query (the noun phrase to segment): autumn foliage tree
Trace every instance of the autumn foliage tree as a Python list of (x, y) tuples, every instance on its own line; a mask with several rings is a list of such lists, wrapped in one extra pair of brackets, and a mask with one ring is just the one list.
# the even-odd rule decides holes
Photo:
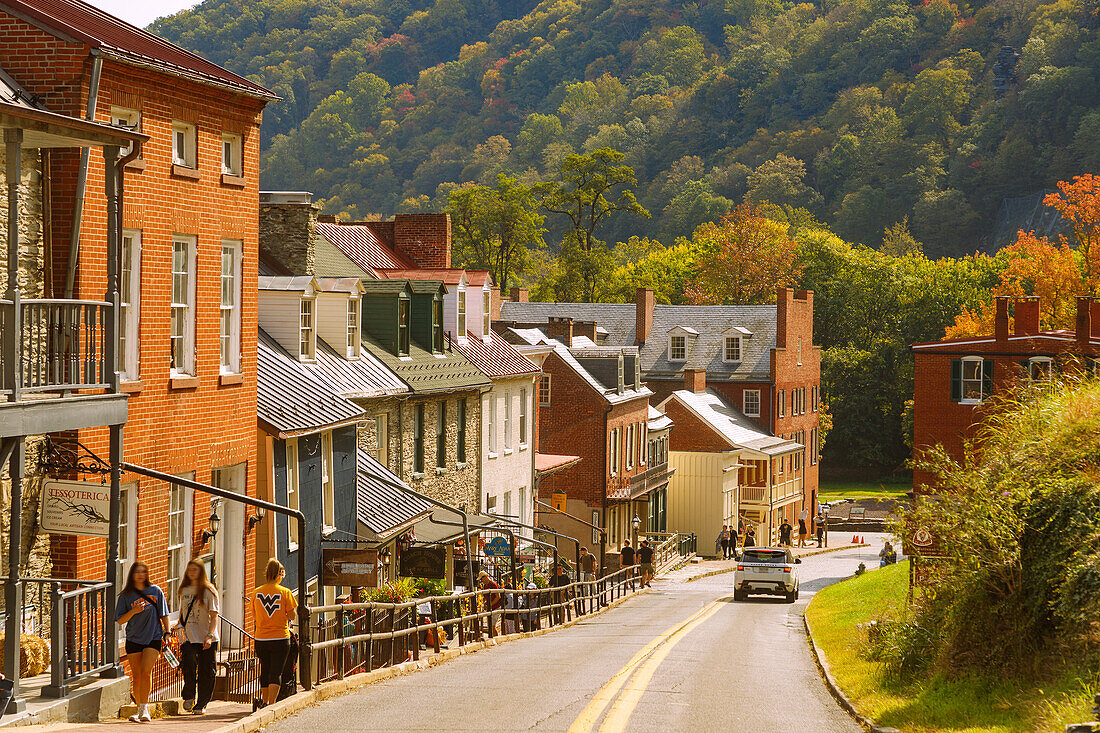
[(1058, 193), (1050, 194), (1044, 198), (1044, 204), (1058, 211), (1071, 226), (1075, 245), (1081, 260), (1082, 276), (1090, 294), (1095, 295), (1100, 284), (1100, 177), (1091, 173), (1073, 177), (1072, 182), (1058, 182)]
[(692, 239), (698, 250), (698, 271), (693, 283), (684, 289), (685, 300), (695, 304), (761, 304), (775, 301), (777, 286), (791, 287), (797, 283), (801, 268), (798, 262), (798, 246), (788, 235), (786, 225), (766, 218), (757, 206), (746, 203), (738, 206), (719, 221), (703, 224), (694, 231)]

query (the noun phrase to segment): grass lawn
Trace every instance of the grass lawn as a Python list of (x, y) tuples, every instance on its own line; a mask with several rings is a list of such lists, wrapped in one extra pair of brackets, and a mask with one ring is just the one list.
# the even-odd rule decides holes
[(860, 712), (882, 726), (896, 727), (907, 733), (1063, 733), (1066, 724), (1091, 720), (1092, 689), (1071, 674), (1039, 687), (1031, 685), (1023, 686), (999, 679), (947, 680), (939, 677), (919, 684), (905, 684), (885, 679), (880, 664), (866, 659), (860, 652), (866, 635), (856, 625), (887, 615), (900, 619), (906, 612), (908, 569), (905, 562), (827, 587), (816, 594), (806, 611), (816, 642), (825, 654), (836, 682)]
[(839, 499), (858, 499), (867, 498), (890, 499), (904, 499), (905, 492), (912, 488), (912, 483), (908, 481), (880, 480), (882, 481), (821, 481), (819, 488), (820, 500), (831, 501)]

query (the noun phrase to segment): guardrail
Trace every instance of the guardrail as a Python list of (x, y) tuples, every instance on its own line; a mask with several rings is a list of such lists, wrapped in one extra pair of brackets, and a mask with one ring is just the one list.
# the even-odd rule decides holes
[[(0, 331), (12, 330), (16, 335), (0, 352), (0, 392), (11, 393), (16, 384), (22, 392), (64, 392), (82, 389), (100, 389), (109, 387), (107, 325), (112, 313), (111, 304), (104, 301), (52, 299), (26, 299), (18, 302), (0, 301)], [(10, 369), (9, 362), (14, 364), (14, 370)]]
[(443, 636), (454, 640), (459, 648), (486, 636), (492, 638), (505, 631), (527, 631), (557, 626), (641, 590), (641, 584), (637, 579), (637, 567), (633, 565), (593, 581), (574, 582), (558, 588), (480, 590), (445, 596), (427, 597), (400, 603), (365, 602), (313, 607), (309, 609), (312, 661), (311, 678), (314, 684), (419, 658), (421, 647), (438, 652), (444, 644)]

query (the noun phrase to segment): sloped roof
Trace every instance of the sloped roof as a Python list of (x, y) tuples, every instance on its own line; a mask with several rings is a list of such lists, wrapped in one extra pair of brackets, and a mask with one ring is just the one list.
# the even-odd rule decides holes
[(150, 66), (268, 100), (277, 99), (276, 95), (262, 86), (140, 28), (131, 25), (81, 0), (0, 0), (0, 8), (6, 8), (25, 17), (63, 39), (72, 39), (115, 56), (127, 62)]
[(647, 424), (648, 430), (653, 431), (657, 431), (672, 427), (673, 423), (672, 419), (663, 413), (651, 404), (648, 409)]
[(11, 104), (28, 109), (33, 109), (46, 111), (46, 108), (39, 103), (28, 93), (11, 77), (0, 67), (0, 102)]
[(408, 488), (407, 484), (383, 466), (365, 451), (360, 448), (357, 453), (357, 517), (359, 522), (380, 538), (384, 538), (401, 528), (423, 517), (432, 511), (433, 505), (409, 491), (403, 491), (394, 484)]
[(556, 472), (580, 462), (582, 458), (578, 456), (542, 453), (536, 451), (535, 458), (535, 471), (540, 474), (545, 475)]
[(454, 347), (490, 378), (517, 376), (540, 373), (540, 367), (517, 351), (515, 347), (505, 341), (496, 332), (490, 332), (490, 339), (486, 341), (476, 336), (470, 336), (463, 340), (454, 340)]
[(258, 341), (257, 392), (257, 416), (259, 420), (279, 433), (311, 432), (354, 420), (363, 414), (363, 410), (337, 393), (327, 384), (313, 375), (260, 328)]
[(390, 369), (375, 356), (366, 350), (361, 349), (359, 358), (353, 361), (344, 358), (322, 338), (318, 337), (314, 363), (303, 363), (302, 366), (328, 385), (337, 393), (349, 399), (377, 397), (406, 393), (410, 391), (408, 386)]
[[(649, 378), (682, 378), (684, 368), (705, 369), (708, 375), (733, 379), (756, 379), (770, 376), (771, 367), (770, 354), (776, 343), (776, 305), (712, 305), (698, 306), (657, 304), (654, 308), (653, 322), (647, 341), (639, 349), (642, 369)], [(575, 320), (592, 322), (607, 330), (607, 344), (634, 346), (636, 337), (636, 304), (548, 303), (504, 301), (502, 305), (500, 320), (520, 324), (544, 324), (551, 317), (571, 317)], [(698, 331), (699, 336), (687, 339), (687, 360), (674, 362), (668, 360), (668, 332), (677, 327)], [(742, 339), (742, 361), (737, 363), (723, 362), (724, 335), (727, 331), (738, 326), (745, 328), (754, 335)]]
[[(626, 388), (621, 394), (617, 390), (617, 383), (613, 386), (606, 385), (601, 379), (582, 363), (581, 359), (587, 359), (595, 357), (608, 357), (625, 350), (608, 347), (597, 347), (588, 339), (574, 339), (575, 343), (581, 342), (582, 346), (577, 349), (570, 349), (558, 340), (550, 338), (538, 329), (509, 328), (509, 333), (519, 340), (529, 345), (547, 345), (553, 347), (554, 352), (600, 395), (611, 404), (615, 404), (654, 394), (649, 388), (644, 386), (640, 389)], [(574, 352), (582, 355), (579, 360)]]
[(322, 291), (327, 292), (336, 292), (354, 294), (360, 293), (363, 289), (360, 278), (354, 277), (332, 277), (325, 276), (321, 277), (317, 277), (318, 288)]
[(370, 223), (350, 224), (343, 224), (328, 222), (317, 222), (316, 231), (363, 270), (379, 276), (379, 270), (416, 269), (416, 264), (404, 254), (386, 243), (372, 227)]
[(426, 269), (404, 268), (402, 269), (376, 269), (377, 277), (388, 279), (431, 280), (443, 281), (448, 286), (458, 286), (466, 273), (462, 268), (432, 268)]
[(487, 284), (492, 284), (492, 279), (488, 270), (466, 270), (468, 282), (472, 285), (479, 286), (483, 286)]
[(729, 403), (719, 393), (712, 389), (708, 389), (703, 392), (697, 393), (686, 390), (677, 390), (658, 407), (662, 408), (671, 400), (676, 400), (685, 406), (692, 413), (729, 442), (732, 448), (748, 449), (770, 456), (777, 456), (796, 451), (804, 447), (801, 444), (771, 435), (763, 430), (758, 425)]
[(257, 279), (258, 290), (284, 291), (291, 292), (312, 292), (315, 287), (315, 280), (313, 276), (306, 275), (284, 276), (280, 275), (268, 276), (260, 275)]
[(489, 379), (471, 362), (457, 350), (447, 350), (438, 356), (418, 345), (414, 340), (410, 340), (409, 353), (405, 358), (394, 355), (372, 338), (365, 335), (362, 341), (363, 353), (370, 353), (395, 374), (415, 393), (424, 393), (473, 389), (491, 385)]

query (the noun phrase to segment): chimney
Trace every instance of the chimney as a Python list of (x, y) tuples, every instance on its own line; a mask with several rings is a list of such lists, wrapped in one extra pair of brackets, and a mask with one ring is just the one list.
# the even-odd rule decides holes
[(322, 214), (318, 215), (317, 220), (320, 223), (336, 223), (336, 216), (331, 214)]
[(511, 302), (529, 302), (529, 289), (522, 287), (513, 287), (511, 290)]
[(546, 331), (548, 336), (559, 341), (563, 344), (568, 347), (572, 346), (573, 330), (573, 319), (570, 317), (550, 317), (547, 324)]
[(583, 336), (589, 338), (593, 343), (597, 343), (597, 338), (596, 329), (597, 325), (595, 321), (575, 321), (573, 325), (573, 336), (578, 337)]
[(312, 194), (304, 192), (264, 191), (260, 193), (258, 227), (259, 248), (263, 256), (281, 263), (293, 275), (315, 275), (316, 226), (320, 207), (312, 201)]
[(706, 369), (697, 369), (689, 368), (684, 370), (684, 388), (688, 391), (698, 394), (706, 390)]
[(641, 346), (645, 343), (652, 328), (655, 300), (654, 290), (649, 288), (638, 288), (636, 292), (636, 340), (635, 345)]
[(787, 327), (789, 311), (793, 309), (793, 298), (794, 296), (792, 288), (778, 287), (777, 292), (776, 348), (782, 349), (786, 347), (787, 335)]
[(503, 299), (500, 286), (495, 286), (490, 289), (490, 313), (491, 323), (495, 324), (500, 319)]
[(996, 342), (1000, 343), (1007, 342), (1009, 334), (1009, 298), (1005, 297), (997, 297), (995, 303), (996, 303), (994, 331)]
[(1077, 306), (1076, 323), (1076, 341), (1079, 347), (1083, 349), (1088, 347), (1092, 334), (1092, 307), (1093, 299), (1089, 297), (1078, 297), (1076, 302)]
[(1014, 329), (1015, 335), (1020, 336), (1033, 335), (1039, 333), (1040, 311), (1040, 303), (1038, 297), (1029, 297), (1027, 298), (1019, 298), (1015, 300)]
[(394, 219), (394, 246), (410, 258), (417, 267), (427, 269), (449, 269), (451, 265), (451, 226), (450, 215), (446, 213), (429, 213), (425, 214), (397, 214)]

